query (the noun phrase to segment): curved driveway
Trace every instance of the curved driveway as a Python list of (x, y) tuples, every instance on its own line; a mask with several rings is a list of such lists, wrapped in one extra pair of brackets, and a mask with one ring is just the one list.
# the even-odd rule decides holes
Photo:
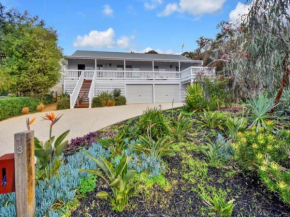
[[(98, 108), (86, 109), (78, 109), (55, 111), (55, 115), (63, 114), (62, 118), (53, 126), (53, 135), (57, 136), (70, 128), (70, 132), (67, 139), (70, 139), (82, 136), (90, 132), (96, 131), (108, 126), (133, 117), (141, 115), (146, 108), (152, 108), (161, 105), (163, 110), (172, 108), (172, 103), (163, 103), (159, 104), (131, 104), (123, 106)], [(37, 117), (30, 129), (35, 131), (35, 136), (42, 141), (46, 141), (48, 139), (49, 127), (50, 122), (42, 119), (46, 112), (42, 112), (40, 113), (35, 113), (12, 118), (0, 122), (0, 156), (7, 153), (14, 153), (14, 134), (26, 130), (26, 122), (25, 124), (26, 117), (32, 118)], [(183, 105), (182, 103), (175, 103), (173, 107), (179, 107)]]

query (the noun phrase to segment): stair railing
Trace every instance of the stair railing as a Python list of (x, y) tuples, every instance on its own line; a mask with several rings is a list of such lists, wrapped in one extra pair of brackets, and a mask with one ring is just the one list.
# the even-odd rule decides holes
[(82, 71), (78, 81), (71, 95), (70, 96), (70, 109), (73, 109), (75, 105), (77, 99), (81, 88), (84, 80), (84, 71)]
[(88, 93), (89, 103), (89, 108), (91, 108), (93, 99), (95, 95), (95, 84), (96, 76), (97, 74), (95, 70), (94, 73), (94, 74), (92, 78), (92, 82), (90, 88), (89, 95)]

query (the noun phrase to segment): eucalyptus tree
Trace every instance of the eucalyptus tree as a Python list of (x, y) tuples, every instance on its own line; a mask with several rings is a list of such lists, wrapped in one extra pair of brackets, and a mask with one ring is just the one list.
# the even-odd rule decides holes
[(247, 3), (250, 3), (250, 7), (248, 15), (242, 20), (245, 27), (243, 31), (243, 35), (245, 39), (244, 50), (247, 55), (245, 59), (243, 72), (246, 83), (250, 84), (251, 88), (257, 92), (266, 91), (270, 94), (276, 94), (276, 103), (278, 102), (283, 92), (283, 89), (288, 85), (289, 81), (290, 68), (289, 65), (290, 39), (290, 0), (255, 0), (253, 1), (247, 0)]

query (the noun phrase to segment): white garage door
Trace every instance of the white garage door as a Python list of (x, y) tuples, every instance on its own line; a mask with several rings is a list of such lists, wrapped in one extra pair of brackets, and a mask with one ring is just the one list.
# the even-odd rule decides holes
[(153, 89), (152, 85), (127, 85), (126, 88), (126, 93), (127, 103), (152, 103), (153, 101)]
[(180, 102), (180, 94), (179, 85), (155, 85), (155, 102), (157, 103), (168, 102), (172, 102), (174, 99), (174, 102)]

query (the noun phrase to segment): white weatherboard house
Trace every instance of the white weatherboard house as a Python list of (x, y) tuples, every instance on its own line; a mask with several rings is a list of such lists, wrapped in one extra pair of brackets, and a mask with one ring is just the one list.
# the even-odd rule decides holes
[(64, 91), (71, 95), (71, 108), (80, 107), (91, 107), (91, 103), (93, 98), (103, 91), (111, 91), (115, 89), (120, 89), (122, 95), (127, 98), (127, 103), (152, 103), (175, 102), (182, 102), (184, 97), (184, 91), (187, 85), (193, 83), (198, 73), (209, 75), (215, 75), (215, 69), (202, 67), (203, 62), (199, 60), (192, 60), (180, 55), (158, 54), (125, 53), (117, 52), (83, 51), (79, 50), (70, 56), (66, 56), (67, 61), (67, 65), (64, 71)]

